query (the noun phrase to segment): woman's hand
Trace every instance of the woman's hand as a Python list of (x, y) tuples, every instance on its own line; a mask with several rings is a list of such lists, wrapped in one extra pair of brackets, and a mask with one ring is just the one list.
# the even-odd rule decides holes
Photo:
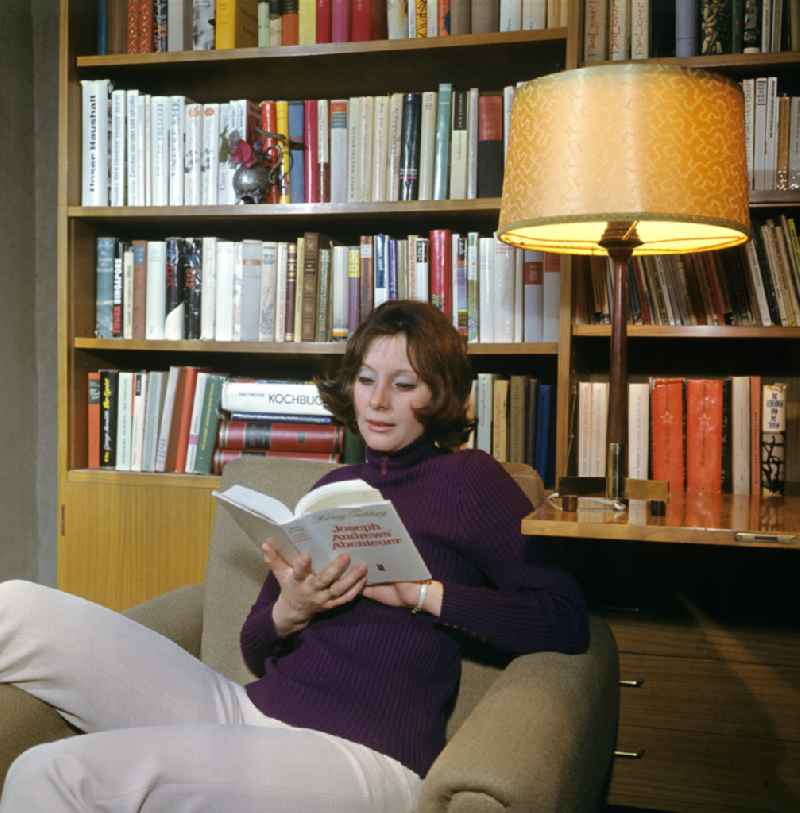
[(279, 636), (285, 637), (304, 628), (316, 614), (348, 603), (361, 593), (366, 582), (367, 568), (362, 564), (357, 564), (347, 573), (351, 558), (341, 554), (317, 574), (313, 573), (309, 555), (301, 555), (290, 565), (278, 553), (270, 543), (266, 542), (262, 546), (265, 560), (282, 589), (273, 609), (273, 619)]
[[(362, 591), (365, 597), (386, 605), (396, 607), (404, 607), (410, 610), (415, 607), (420, 596), (422, 584), (418, 582), (394, 582), (366, 587)], [(440, 616), (443, 593), (443, 586), (441, 582), (435, 581), (429, 583), (425, 599), (420, 609), (436, 616)]]

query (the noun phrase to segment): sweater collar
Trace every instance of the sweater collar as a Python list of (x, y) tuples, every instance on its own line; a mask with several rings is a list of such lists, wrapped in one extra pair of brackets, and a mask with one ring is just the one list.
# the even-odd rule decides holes
[(404, 448), (389, 453), (372, 449), (367, 446), (366, 453), (366, 461), (369, 466), (380, 469), (383, 474), (388, 470), (396, 470), (409, 467), (436, 454), (438, 450), (434, 443), (427, 435), (424, 434)]

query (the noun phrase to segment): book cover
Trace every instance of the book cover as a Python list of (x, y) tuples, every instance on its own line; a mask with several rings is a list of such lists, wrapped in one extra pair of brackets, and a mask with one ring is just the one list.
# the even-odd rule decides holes
[(309, 492), (297, 503), (294, 512), (276, 499), (239, 485), (231, 486), (223, 492), (213, 492), (243, 530), (259, 548), (269, 536), (278, 553), (289, 563), (300, 554), (309, 554), (314, 571), (319, 571), (340, 553), (347, 553), (356, 562), (363, 562), (368, 566), (367, 584), (395, 581), (409, 581), (430, 579), (430, 573), (391, 502), (383, 499), (379, 491), (358, 480), (351, 480), (323, 485)]

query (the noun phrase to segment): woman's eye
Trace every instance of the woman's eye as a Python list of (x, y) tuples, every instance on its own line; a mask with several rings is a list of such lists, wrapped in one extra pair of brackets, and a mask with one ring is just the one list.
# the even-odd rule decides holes
[(364, 385), (370, 385), (374, 381), (368, 376), (361, 375), (357, 377), (357, 383)]
[(412, 391), (417, 387), (416, 383), (408, 382), (396, 382), (396, 387), (403, 391)]

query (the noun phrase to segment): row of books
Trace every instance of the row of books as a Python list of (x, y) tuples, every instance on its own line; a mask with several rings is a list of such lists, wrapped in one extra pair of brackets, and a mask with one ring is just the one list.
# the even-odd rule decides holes
[(286, 456), (356, 463), (363, 455), (362, 443), (348, 430), (336, 423), (322, 405), (316, 387), (312, 383), (237, 378), (194, 366), (171, 366), (169, 371), (104, 369), (88, 372), (87, 415), (87, 467), (122, 471), (167, 472), (195, 474), (219, 474), (226, 463), (245, 455)]
[(555, 471), (555, 390), (552, 384), (527, 375), (511, 375), (507, 377), (495, 373), (479, 372), (474, 383), (472, 396), (477, 427), (468, 445), (490, 453), (500, 462), (527, 463), (539, 473), (546, 487), (553, 487)]
[(745, 102), (745, 123), (747, 166), (751, 189), (756, 191), (783, 190), (800, 190), (800, 97), (779, 93), (777, 77), (748, 78), (741, 81)]
[[(628, 386), (628, 475), (633, 478), (667, 480), (672, 493), (695, 492), (773, 496), (784, 492), (789, 464), (791, 480), (796, 480), (797, 467), (800, 463), (797, 382), (792, 380), (792, 406), (787, 409), (787, 381), (768, 381), (754, 375), (723, 378), (651, 378), (645, 382), (631, 382)], [(608, 381), (578, 381), (577, 389), (575, 462), (578, 476), (605, 476)]]
[(435, 229), (422, 236), (363, 235), (355, 245), (338, 244), (319, 232), (306, 232), (294, 241), (228, 240), (212, 237), (130, 241), (110, 236), (96, 238), (96, 338), (270, 342), (345, 341), (365, 316), (386, 300), (408, 298), (430, 302), (445, 313), (468, 342), (534, 342), (558, 340), (560, 285), (560, 261), (558, 256), (514, 249), (491, 236), (453, 233), (450, 229)]
[[(634, 257), (628, 265), (629, 321), (634, 324), (657, 325), (711, 325), (800, 326), (800, 244), (794, 220), (783, 215), (776, 221), (769, 219), (755, 227), (753, 237), (745, 246), (722, 251), (685, 255)], [(577, 277), (575, 313), (578, 322), (609, 324), (612, 296), (610, 263), (604, 258), (591, 258)]]
[(763, 53), (800, 50), (800, 10), (794, 0), (584, 0), (584, 63), (589, 64), (610, 60), (615, 61), (664, 57), (686, 57), (733, 53)]
[(131, 53), (261, 47), (386, 39), (421, 38), (549, 28), (565, 26), (567, 22), (567, 0), (410, 0), (98, 0), (98, 54)]
[[(477, 88), (457, 89), (449, 82), (440, 83), (437, 90), (329, 100), (232, 100), (228, 102), (199, 103), (183, 95), (151, 95), (136, 89), (115, 89), (110, 79), (83, 79), (82, 86), (82, 206), (177, 206), (232, 204), (239, 202), (301, 203), (468, 199), (501, 195), (505, 149), (515, 88), (509, 85), (500, 93), (483, 93)], [(269, 188), (265, 200), (238, 201), (233, 181), (238, 166), (236, 148), (240, 140), (274, 151), (276, 144), (281, 149), (280, 180)], [(270, 138), (263, 133), (278, 133), (284, 140)]]

